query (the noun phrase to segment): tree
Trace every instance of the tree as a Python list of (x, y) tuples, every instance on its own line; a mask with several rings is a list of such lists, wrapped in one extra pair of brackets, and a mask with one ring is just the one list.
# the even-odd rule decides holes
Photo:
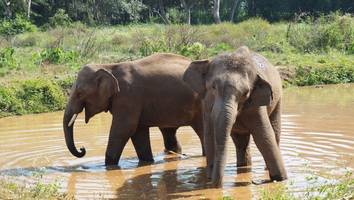
[(29, 20), (30, 19), (31, 9), (31, 0), (28, 0), (27, 3), (27, 19)]
[(230, 18), (230, 22), (233, 22), (235, 13), (238, 7), (241, 0), (234, 0), (233, 6), (231, 11)]
[(168, 18), (167, 17), (164, 4), (163, 1), (164, 0), (158, 0), (159, 2), (159, 13), (164, 22), (164, 23), (169, 24), (170, 24), (170, 22)]
[(220, 14), (220, 0), (213, 0), (213, 6), (212, 11), (215, 24), (216, 23), (221, 23)]
[(184, 23), (191, 24), (191, 10), (195, 4), (196, 1), (181, 0), (182, 6), (184, 9), (186, 13), (186, 22)]

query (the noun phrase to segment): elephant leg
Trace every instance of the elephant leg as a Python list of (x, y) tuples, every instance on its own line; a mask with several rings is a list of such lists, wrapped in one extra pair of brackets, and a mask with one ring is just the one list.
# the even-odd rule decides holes
[(123, 150), (127, 142), (135, 132), (136, 131), (137, 123), (138, 120), (132, 121), (133, 120), (128, 118), (130, 117), (120, 115), (120, 117), (117, 117), (113, 116), (112, 124), (111, 126), (108, 143), (105, 156), (105, 164), (106, 166), (113, 165), (117, 165), (121, 156)]
[(274, 110), (271, 114), (269, 118), (274, 131), (276, 140), (279, 147), (281, 131), (281, 101), (279, 101), (276, 106)]
[(137, 131), (135, 133), (131, 138), (133, 144), (138, 157), (140, 161), (154, 162), (152, 161), (154, 161), (152, 153), (150, 140), (149, 133), (149, 128), (147, 127), (138, 127)]
[(163, 136), (164, 141), (165, 151), (166, 152), (172, 151), (177, 153), (181, 153), (182, 151), (181, 147), (177, 139), (176, 134), (178, 128), (159, 128)]
[(247, 121), (247, 125), (254, 139), (255, 143), (257, 147), (260, 151), (264, 159), (270, 175), (271, 180), (275, 180), (279, 181), (287, 179), (287, 174), (283, 162), (279, 147), (278, 147), (273, 129), (268, 116), (267, 111), (265, 106), (262, 106), (253, 110), (255, 111), (250, 114), (246, 114), (246, 119), (253, 119)]
[(252, 163), (250, 151), (250, 144), (249, 146), (250, 140), (250, 134), (246, 133), (241, 133), (233, 132), (231, 135), (231, 136), (236, 148), (237, 160), (237, 167), (248, 166), (250, 166)]
[(203, 125), (202, 124), (198, 124), (196, 125), (192, 125), (193, 130), (195, 131), (198, 136), (199, 139), (201, 144), (202, 150), (202, 155), (205, 156), (206, 156), (205, 148), (204, 143)]

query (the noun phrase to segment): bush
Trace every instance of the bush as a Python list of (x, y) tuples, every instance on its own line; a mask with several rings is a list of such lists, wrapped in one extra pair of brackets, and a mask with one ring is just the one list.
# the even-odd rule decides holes
[(168, 20), (173, 24), (178, 24), (183, 23), (184, 19), (185, 18), (186, 18), (185, 14), (179, 10), (175, 8), (169, 8), (166, 13)]
[(298, 50), (302, 52), (316, 52), (323, 51), (327, 52), (332, 48), (343, 51), (348, 51), (349, 53), (353, 53), (354, 42), (354, 18), (348, 15), (343, 16), (337, 13), (335, 13), (328, 16), (323, 16), (315, 20), (309, 17), (304, 20), (303, 22), (291, 25), (289, 25), (288, 36), (288, 42)]
[(13, 48), (9, 47), (0, 50), (0, 76), (3, 76), (8, 70), (15, 69), (17, 66), (18, 65), (14, 57), (15, 50)]
[(354, 68), (352, 67), (337, 67), (328, 66), (324, 67), (307, 67), (309, 68), (300, 67), (296, 68), (296, 74), (295, 78), (294, 83), (299, 86), (312, 85), (331, 84), (346, 83), (354, 82)]
[(202, 55), (202, 54), (205, 50), (206, 49), (204, 45), (198, 42), (197, 42), (187, 46), (182, 47), (179, 53), (183, 55), (184, 56), (189, 57), (195, 59), (200, 59)]
[(214, 56), (220, 53), (234, 50), (234, 48), (228, 44), (226, 43), (220, 43), (214, 46), (209, 48), (208, 51), (209, 55)]
[(12, 114), (20, 114), (37, 113), (53, 111), (60, 110), (64, 108), (65, 102), (65, 97), (64, 93), (59, 84), (52, 81), (47, 80), (43, 79), (35, 79), (31, 80), (27, 80), (14, 83), (10, 86), (0, 88), (0, 116), (4, 116)]
[(72, 21), (68, 14), (66, 14), (64, 9), (58, 9), (58, 11), (53, 16), (49, 18), (49, 23), (51, 27), (65, 26), (69, 26), (70, 25)]
[(34, 25), (25, 18), (19, 15), (16, 15), (16, 18), (11, 20), (3, 20), (0, 24), (0, 33), (1, 35), (10, 36), (15, 35), (20, 33), (29, 32), (34, 32), (36, 29), (35, 25)]
[(30, 47), (35, 46), (38, 42), (38, 35), (36, 35), (32, 33), (33, 34), (20, 35), (20, 37), (16, 37), (16, 41), (15, 39), (14, 44), (16, 47)]
[(59, 47), (54, 47), (56, 48), (52, 48), (44, 49), (40, 54), (40, 63), (46, 62), (49, 63), (55, 64), (59, 64), (67, 62), (74, 61), (78, 58), (79, 54), (76, 52), (71, 50), (67, 51)]

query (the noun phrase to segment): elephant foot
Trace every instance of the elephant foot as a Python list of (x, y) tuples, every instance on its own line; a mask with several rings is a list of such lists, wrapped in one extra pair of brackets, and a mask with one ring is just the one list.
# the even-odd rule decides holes
[(145, 162), (150, 163), (154, 162), (154, 159), (153, 158), (148, 156), (148, 157), (139, 158), (139, 162)]
[(110, 157), (111, 156), (106, 156), (105, 159), (105, 166), (117, 166), (118, 164), (119, 159)]
[(139, 160), (138, 165), (139, 167), (149, 165), (153, 163), (155, 161), (153, 160), (146, 161), (142, 160)]
[(273, 181), (283, 181), (287, 179), (287, 175), (273, 175), (275, 176), (270, 175), (270, 179)]
[(181, 148), (175, 147), (176, 148), (172, 148), (164, 149), (164, 152), (167, 154), (177, 154), (175, 153), (179, 154), (182, 154), (182, 152)]
[(278, 176), (274, 176), (273, 178), (272, 176), (270, 180), (252, 180), (252, 184), (256, 185), (260, 185), (270, 183), (283, 181), (287, 179), (287, 178), (282, 177)]

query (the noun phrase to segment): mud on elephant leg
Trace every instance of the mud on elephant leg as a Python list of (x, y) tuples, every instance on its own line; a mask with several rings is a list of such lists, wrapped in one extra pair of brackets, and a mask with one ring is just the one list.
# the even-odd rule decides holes
[(133, 144), (138, 157), (140, 161), (151, 162), (153, 162), (154, 161), (152, 153), (150, 140), (149, 133), (149, 128), (147, 127), (138, 127), (138, 128), (135, 133), (131, 138)]
[(174, 152), (178, 153), (182, 153), (182, 149), (180, 144), (179, 143), (177, 139), (176, 134), (178, 128), (160, 128), (160, 132), (161, 131), (163, 136), (165, 149), (164, 151), (167, 152), (171, 151)]
[(242, 133), (232, 132), (231, 136), (236, 148), (237, 160), (237, 167), (248, 166), (250, 166), (252, 163), (250, 149), (249, 145), (250, 141), (250, 134), (248, 133)]

